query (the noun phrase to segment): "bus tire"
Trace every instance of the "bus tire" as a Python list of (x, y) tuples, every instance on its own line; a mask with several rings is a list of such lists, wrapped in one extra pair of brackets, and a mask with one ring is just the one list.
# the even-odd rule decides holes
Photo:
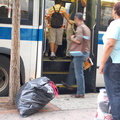
[(10, 63), (10, 59), (7, 57), (3, 55), (0, 55), (0, 96), (8, 96), (9, 92), (9, 73)]

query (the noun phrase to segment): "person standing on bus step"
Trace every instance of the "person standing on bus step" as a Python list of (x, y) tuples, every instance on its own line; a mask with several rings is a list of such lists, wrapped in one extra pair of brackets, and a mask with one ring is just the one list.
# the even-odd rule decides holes
[(69, 20), (67, 13), (66, 12), (65, 6), (64, 8), (61, 4), (61, 0), (57, 0), (55, 4), (55, 6), (51, 7), (48, 11), (47, 15), (48, 23), (50, 23), (50, 30), (49, 28), (50, 36), (49, 42), (50, 44), (50, 52), (51, 50), (50, 58), (48, 59), (53, 60), (57, 58), (56, 56), (56, 52), (58, 47), (58, 45), (62, 45), (63, 29), (62, 27), (63, 23), (63, 17), (65, 17), (67, 21), (71, 24), (73, 23)]
[(112, 21), (108, 27), (106, 32), (105, 33), (103, 37), (104, 46), (101, 60), (99, 70), (100, 73), (104, 75), (105, 86), (106, 88), (107, 93), (111, 107), (111, 112), (113, 119), (114, 120), (120, 120), (120, 2), (118, 2), (114, 4), (113, 8), (112, 15), (114, 19), (114, 21)]
[[(68, 77), (66, 83), (62, 82), (63, 85), (69, 89), (72, 89), (72, 87), (70, 86), (74, 85), (76, 79), (77, 87), (77, 91), (75, 95), (72, 95), (72, 97), (79, 98), (84, 98), (85, 92), (85, 85), (84, 76), (83, 67), (84, 61), (86, 61), (89, 56), (90, 52), (90, 37), (91, 33), (89, 28), (84, 24), (83, 18), (83, 14), (81, 13), (76, 13), (74, 19), (76, 26), (77, 24), (76, 34), (71, 36), (71, 38), (72, 42), (78, 44), (78, 45), (81, 44), (83, 49), (85, 49), (83, 53), (83, 55), (81, 55), (73, 56), (73, 59), (71, 63), (70, 64), (69, 72)], [(83, 36), (85, 37), (83, 40)], [(81, 50), (82, 52), (82, 49)]]
[[(84, 9), (84, 8), (86, 5), (86, 0), (78, 0), (78, 4), (77, 6), (76, 3), (77, 0), (74, 1), (76, 2), (71, 3), (69, 11), (69, 15), (68, 15), (71, 21), (72, 20), (73, 22), (74, 18), (74, 17), (77, 12), (81, 12), (83, 15)], [(72, 25), (68, 23), (66, 24), (67, 32), (67, 43), (66, 56), (62, 58), (64, 59), (68, 59), (71, 58), (70, 53), (69, 55), (69, 50), (71, 42), (72, 42), (71, 39), (71, 35), (75, 34), (74, 33), (73, 28), (74, 25)]]

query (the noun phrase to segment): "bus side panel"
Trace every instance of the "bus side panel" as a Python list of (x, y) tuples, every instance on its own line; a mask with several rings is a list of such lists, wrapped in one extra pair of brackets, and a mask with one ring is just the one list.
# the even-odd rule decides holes
[(100, 74), (98, 70), (99, 64), (100, 66), (100, 62), (102, 55), (103, 47), (103, 43), (102, 39), (104, 32), (99, 31), (98, 36), (98, 44), (97, 57), (97, 65), (96, 78), (96, 87), (104, 87), (105, 85), (104, 86), (104, 81), (103, 74)]

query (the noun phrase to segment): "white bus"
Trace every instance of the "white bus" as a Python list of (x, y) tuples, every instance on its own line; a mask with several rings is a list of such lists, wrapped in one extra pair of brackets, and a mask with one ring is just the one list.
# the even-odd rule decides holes
[[(58, 55), (58, 59), (50, 62), (49, 57), (44, 56), (44, 53), (46, 50), (47, 43), (46, 38), (44, 31), (45, 12), (46, 12), (48, 8), (54, 5), (54, 0), (21, 0), (21, 15), (20, 38), (20, 81), (21, 85), (28, 81), (38, 77), (45, 76), (49, 77), (49, 78), (55, 82), (58, 87), (61, 87), (60, 83), (62, 82), (60, 81), (66, 81), (69, 68), (70, 60), (63, 60), (62, 58), (65, 54), (66, 44), (66, 40), (65, 33), (64, 31), (63, 40), (63, 45), (59, 47), (57, 54)], [(103, 78), (98, 74), (97, 69), (99, 65), (99, 60), (101, 56), (101, 53), (103, 45), (102, 40), (101, 38), (105, 31), (107, 26), (107, 22), (110, 17), (112, 6), (116, 1), (120, 1), (120, 0), (87, 0), (87, 5), (85, 14), (86, 18), (86, 23), (90, 28), (92, 32), (91, 52), (91, 56), (93, 60), (94, 64), (91, 68), (85, 71), (85, 73), (86, 89), (91, 92), (95, 92), (96, 87), (104, 87)], [(0, 96), (3, 96), (8, 95), (9, 87), (9, 76), (10, 56), (11, 43), (12, 15), (12, 0), (0, 0)], [(68, 3), (74, 2), (74, 0), (62, 0), (64, 6)], [(108, 16), (106, 12), (110, 12)], [(49, 56), (49, 51), (48, 54)]]
[[(43, 0), (21, 0), (21, 17), (20, 36), (20, 72), (21, 84), (23, 84), (28, 81), (37, 77), (40, 77), (42, 72), (41, 73), (42, 68), (41, 63), (42, 65), (42, 51), (43, 31), (43, 27), (44, 11), (45, 1)], [(10, 59), (11, 39), (11, 34), (12, 24), (11, 26), (12, 20), (12, 0), (4, 0), (0, 1), (0, 95), (6, 95), (8, 94), (9, 86), (9, 71)]]

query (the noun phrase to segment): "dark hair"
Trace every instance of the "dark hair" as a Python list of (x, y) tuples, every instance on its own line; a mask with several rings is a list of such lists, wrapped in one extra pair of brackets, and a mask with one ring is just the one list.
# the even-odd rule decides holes
[(79, 13), (76, 13), (74, 17), (74, 18), (78, 18), (79, 20), (83, 20), (83, 15), (80, 11)]
[(55, 4), (60, 4), (61, 2), (61, 0), (55, 0)]
[(113, 8), (117, 15), (120, 16), (120, 2), (118, 2), (114, 4)]

